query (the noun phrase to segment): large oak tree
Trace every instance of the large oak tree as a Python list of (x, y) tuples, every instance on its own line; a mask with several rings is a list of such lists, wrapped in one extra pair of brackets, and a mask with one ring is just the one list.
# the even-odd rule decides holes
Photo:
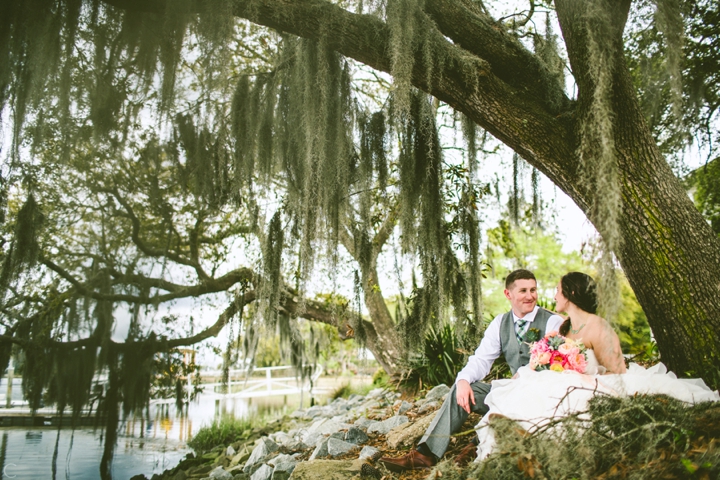
[[(529, 51), (478, 3), (455, 0), (427, 0), (423, 2), (388, 2), (388, 6), (406, 3), (422, 11), (394, 21), (409, 22), (414, 15), (422, 15), (423, 21), (416, 21), (416, 29), (408, 29), (410, 50), (399, 52), (411, 55), (409, 78), (412, 84), (454, 107), (521, 155), (568, 194), (606, 236), (646, 313), (664, 361), (678, 373), (699, 375), (716, 385), (720, 322), (720, 244), (705, 220), (699, 214), (661, 154), (644, 118), (625, 58), (623, 36), (631, 1), (555, 1), (555, 7), (578, 93), (572, 101), (538, 56)], [(324, 42), (328, 47), (380, 71), (393, 73), (399, 62), (392, 13), (387, 16), (354, 13), (336, 4), (320, 0), (237, 0), (232, 2), (232, 14), (283, 32)], [(162, 0), (106, 0), (115, 7), (163, 16), (179, 8)], [(605, 162), (616, 175), (610, 184), (593, 181), (592, 164)], [(187, 2), (184, 8), (200, 11), (203, 2)], [(606, 197), (616, 195), (616, 204), (606, 205)]]
[[(414, 142), (414, 152), (400, 155), (401, 178), (406, 158), (430, 172), (440, 169), (425, 103), (412, 93), (410, 85), (441, 100), (510, 147), (567, 193), (595, 224), (618, 259), (646, 313), (664, 361), (678, 373), (698, 375), (717, 385), (718, 339), (720, 243), (693, 205), (662, 155), (642, 111), (625, 56), (623, 34), (631, 7), (631, 1), (555, 1), (554, 6), (577, 93), (569, 99), (551, 56), (529, 50), (516, 36), (512, 26), (492, 17), (482, 3), (456, 0), (398, 0), (376, 5), (344, 5), (321, 0), (238, 0), (169, 2), (165, 0), (38, 1), (27, 7), (3, 6), (2, 43), (8, 46), (0, 83), (3, 101), (11, 101), (14, 122), (11, 161), (23, 157), (23, 132), (31, 133), (33, 145), (43, 143), (43, 110), (32, 110), (42, 99), (44, 74), (59, 79), (56, 116), (87, 113), (88, 139), (110, 138), (109, 144), (122, 149), (129, 123), (143, 120), (127, 113), (125, 125), (115, 120), (122, 109), (141, 108), (124, 97), (115, 69), (137, 70), (140, 78), (153, 79), (158, 61), (161, 65), (160, 111), (166, 113), (172, 103), (186, 20), (192, 16), (237, 17), (314, 43), (301, 43), (280, 60), (273, 75), (258, 74), (252, 88), (240, 81), (234, 113), (246, 108), (234, 121), (239, 184), (256, 166), (240, 144), (252, 141), (247, 116), (253, 114), (262, 127), (255, 129), (256, 136), (275, 135), (284, 143), (283, 163), (263, 164), (258, 146), (259, 177), (285, 169), (288, 189), (295, 189), (307, 232), (316, 227), (314, 207), (328, 213), (328, 226), (336, 245), (342, 243), (360, 262), (367, 307), (382, 332), (392, 323), (379, 291), (375, 260), (396, 219), (392, 208), (386, 211), (387, 222), (370, 236), (340, 209), (349, 174), (339, 165), (353, 155), (346, 138), (330, 144), (328, 132), (348, 122), (342, 109), (350, 106), (341, 90), (347, 87), (342, 58), (332, 52), (394, 76), (393, 113), (405, 149)], [(445, 223), (441, 220), (437, 177), (418, 175), (400, 180), (399, 222), (406, 228), (417, 207), (401, 200), (417, 199), (422, 220), (415, 237), (420, 240), (424, 273), (445, 277), (439, 261), (447, 246), (438, 234)], [(208, 73), (198, 72), (206, 85), (213, 85), (213, 61), (221, 62), (231, 43), (240, 49), (244, 38), (221, 20), (197, 32)], [(75, 42), (94, 45), (97, 53), (90, 94), (84, 97), (68, 85)], [(337, 178), (337, 189), (306, 181), (313, 174), (299, 173), (287, 151), (299, 146), (307, 150), (322, 179)], [(95, 27), (95, 37), (75, 39), (74, 34), (81, 11)], [(317, 94), (306, 83), (299, 93), (283, 86), (297, 75), (320, 80)], [(292, 119), (314, 125), (298, 135), (277, 126)], [(186, 264), (194, 268), (203, 284), (203, 270), (193, 263), (193, 236), (188, 236)], [(306, 107), (303, 118), (282, 99), (286, 92)], [(393, 339), (383, 350), (391, 354), (381, 361), (392, 370), (396, 357)], [(114, 48), (109, 39), (116, 26), (125, 37), (122, 48)], [(110, 190), (127, 217), (133, 222), (132, 208)], [(132, 224), (133, 240), (138, 248), (152, 255)], [(69, 274), (45, 260), (46, 265), (72, 284)], [(264, 130), (263, 115), (267, 111), (275, 124)], [(21, 263), (34, 255), (7, 254)], [(210, 203), (228, 200), (208, 194), (205, 199)], [(304, 250), (310, 250), (313, 238), (306, 233)], [(423, 191), (404, 195), (419, 182)], [(27, 115), (33, 130), (22, 130)], [(195, 172), (201, 180), (208, 171)], [(67, 135), (84, 132), (82, 126)], [(270, 108), (243, 107), (264, 104)]]

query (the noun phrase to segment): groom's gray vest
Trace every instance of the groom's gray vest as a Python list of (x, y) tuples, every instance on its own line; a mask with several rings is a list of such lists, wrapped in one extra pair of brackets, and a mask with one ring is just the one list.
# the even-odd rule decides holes
[[(511, 311), (503, 316), (500, 327), (500, 336), (502, 351), (507, 363), (513, 375), (521, 367), (527, 365), (530, 359), (529, 346), (527, 343), (519, 343), (516, 336), (513, 316)], [(547, 321), (554, 314), (542, 308), (539, 308), (533, 322), (530, 323), (528, 329), (533, 328), (539, 330), (541, 338), (546, 334)]]

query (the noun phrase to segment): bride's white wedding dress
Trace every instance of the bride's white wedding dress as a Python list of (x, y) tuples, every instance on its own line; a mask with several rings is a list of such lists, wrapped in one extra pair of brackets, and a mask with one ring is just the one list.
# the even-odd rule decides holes
[(572, 372), (535, 371), (526, 366), (519, 369), (515, 378), (492, 381), (492, 389), (484, 401), (490, 409), (476, 427), (479, 437), (478, 462), (492, 453), (495, 442), (494, 431), (487, 425), (490, 415), (499, 414), (517, 421), (523, 428), (532, 431), (549, 422), (552, 418), (586, 410), (588, 401), (598, 392), (619, 396), (630, 396), (636, 394), (664, 394), (689, 403), (720, 400), (718, 392), (710, 390), (701, 379), (679, 379), (661, 363), (647, 369), (632, 363), (625, 374), (600, 375), (604, 369), (598, 362), (592, 350), (587, 350), (588, 364), (586, 374)]

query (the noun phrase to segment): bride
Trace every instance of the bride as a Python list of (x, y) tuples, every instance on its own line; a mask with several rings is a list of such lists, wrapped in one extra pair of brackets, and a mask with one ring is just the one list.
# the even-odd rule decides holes
[(626, 368), (618, 336), (607, 321), (597, 315), (597, 288), (593, 279), (584, 273), (572, 272), (562, 277), (558, 285), (555, 297), (557, 311), (567, 313), (568, 319), (561, 325), (559, 334), (580, 341), (587, 347), (587, 366), (584, 374), (568, 370), (561, 372), (548, 370), (536, 371), (527, 366), (521, 367), (513, 378), (493, 381), (491, 391), (484, 400), (489, 409), (476, 427), (479, 438), (477, 462), (491, 454), (495, 443), (494, 431), (489, 426), (489, 419), (498, 414), (513, 419), (526, 430), (533, 431), (549, 423), (553, 418), (587, 410), (587, 403), (597, 392), (618, 396), (630, 396), (636, 394), (665, 394), (689, 403), (708, 401), (720, 401), (719, 393), (709, 389), (701, 379), (679, 379), (661, 363), (646, 370), (635, 363)]

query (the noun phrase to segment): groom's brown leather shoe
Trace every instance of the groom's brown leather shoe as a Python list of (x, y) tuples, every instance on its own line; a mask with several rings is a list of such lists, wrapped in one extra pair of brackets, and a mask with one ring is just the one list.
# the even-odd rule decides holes
[(431, 456), (427, 456), (414, 449), (405, 455), (397, 458), (383, 457), (378, 460), (386, 466), (388, 470), (399, 473), (409, 470), (427, 468), (431, 468), (436, 464), (436, 460)]

